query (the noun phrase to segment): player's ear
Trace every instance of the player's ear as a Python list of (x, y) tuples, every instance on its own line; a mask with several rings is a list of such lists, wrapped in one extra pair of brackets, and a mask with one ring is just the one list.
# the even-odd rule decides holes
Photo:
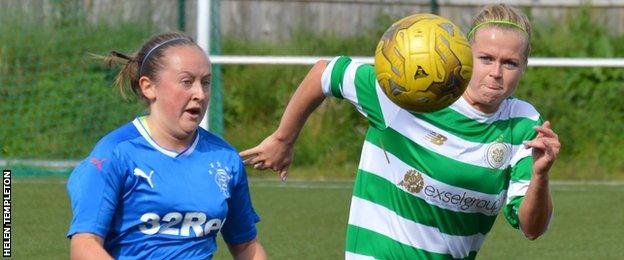
[(153, 81), (147, 77), (146, 76), (142, 76), (139, 80), (139, 84), (140, 90), (144, 97), (148, 99), (150, 102), (155, 100), (156, 98), (155, 85)]

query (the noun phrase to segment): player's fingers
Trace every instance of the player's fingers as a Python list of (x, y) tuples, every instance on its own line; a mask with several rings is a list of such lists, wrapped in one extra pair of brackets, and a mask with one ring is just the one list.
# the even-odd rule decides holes
[(265, 163), (266, 159), (261, 157), (262, 156), (253, 156), (255, 157), (250, 157), (247, 159), (243, 161), (245, 165), (255, 165), (261, 162)]
[(239, 151), (239, 156), (243, 158), (250, 156), (254, 156), (257, 155), (257, 146), (240, 152)]
[(524, 141), (523, 144), (526, 150), (527, 149), (531, 148), (543, 150), (547, 148), (546, 147), (544, 143), (541, 139), (537, 138), (536, 139), (529, 141)]
[(535, 126), (534, 128), (538, 133), (538, 137), (545, 137), (554, 138), (558, 138), (558, 135), (550, 128), (542, 126)]
[(259, 170), (261, 170), (265, 168), (264, 166), (264, 162), (263, 161), (259, 161), (261, 162), (258, 162), (254, 164), (253, 163), (253, 168)]
[(551, 129), (551, 125), (550, 121), (546, 120), (548, 121), (545, 121), (542, 125), (542, 127), (545, 127)]
[(285, 183), (288, 175), (288, 167), (285, 168), (280, 170), (279, 173), (281, 181)]

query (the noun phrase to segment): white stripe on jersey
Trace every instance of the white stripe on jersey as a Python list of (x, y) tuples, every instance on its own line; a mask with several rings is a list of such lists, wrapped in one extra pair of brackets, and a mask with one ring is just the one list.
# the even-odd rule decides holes
[(510, 161), (510, 166), (514, 166), (522, 159), (527, 157), (532, 156), (532, 148), (526, 149), (525, 150), (524, 145), (517, 145), (512, 147), (512, 153), (513, 155)]
[(393, 122), (398, 112), (398, 111), (403, 110), (402, 109), (389, 99), (383, 91), (381, 87), (377, 81), (376, 80), (375, 85), (376, 91), (384, 119), (385, 127), (389, 126), (389, 122)]
[(327, 65), (322, 74), (321, 79), (321, 85), (323, 94), (328, 97), (333, 95), (332, 91), (331, 90), (331, 79), (332, 71), (336, 62), (339, 58), (333, 58)]
[(481, 246), (485, 238), (481, 233), (469, 236), (459, 236), (443, 234), (435, 227), (428, 226), (413, 222), (400, 216), (386, 208), (365, 200), (356, 197), (352, 197), (351, 210), (349, 220), (349, 224), (370, 230), (381, 234), (399, 242), (410, 246), (432, 252), (444, 254), (450, 254), (455, 258), (463, 258), (468, 256), (471, 251), (477, 251)]
[(539, 114), (531, 104), (522, 100), (516, 98), (503, 100), (497, 112), (493, 114), (487, 114), (479, 111), (474, 108), (461, 96), (458, 100), (448, 107), (476, 121), (483, 123), (492, 123), (501, 120), (506, 120), (512, 118), (528, 118), (535, 121), (539, 120)]
[[(386, 156), (382, 149), (367, 141), (365, 141), (359, 167), (359, 169), (369, 172), (383, 178), (392, 183), (399, 188), (413, 195), (426, 201), (430, 204), (442, 208), (457, 212), (470, 213), (480, 213), (490, 216), (496, 216), (501, 207), (507, 193), (504, 189), (498, 194), (488, 194), (449, 185), (434, 179), (425, 174), (421, 174), (424, 184), (422, 190), (417, 193), (412, 193), (399, 184), (403, 179), (405, 174), (408, 170), (415, 170), (391, 153), (387, 152), (388, 158), (391, 164), (387, 165)], [(442, 197), (436, 198), (436, 194), (443, 191), (445, 195), (450, 194), (456, 195), (460, 198), (454, 199), (458, 203), (454, 203), (449, 199), (444, 202)], [(428, 196), (427, 186), (431, 186), (430, 191), (435, 190), (432, 196)], [(480, 208), (478, 201), (483, 201)]]
[[(355, 74), (358, 66), (351, 62), (347, 67), (342, 80), (340, 84), (340, 91), (344, 99), (352, 103), (360, 113), (366, 117), (368, 117), (367, 113), (363, 109), (358, 100), (355, 89)], [(334, 66), (338, 58), (334, 58), (327, 66), (324, 71), (322, 75), (321, 81), (323, 93), (327, 96), (333, 96), (331, 88), (331, 77)]]
[(376, 258), (369, 256), (367, 256), (359, 254), (346, 251), (345, 254), (345, 260), (373, 260)]
[(520, 196), (524, 196), (527, 190), (530, 183), (530, 181), (528, 180), (519, 180), (517, 181), (510, 181), (509, 187), (508, 188), (506, 204), (508, 204), (513, 197)]
[[(487, 161), (487, 151), (490, 143), (480, 143), (467, 141), (414, 116), (405, 110), (400, 110), (394, 120), (389, 124), (391, 128), (418, 144), (431, 151), (449, 158), (454, 159), (469, 164), (486, 168), (493, 168)], [(509, 166), (512, 156), (517, 158), (516, 162), (521, 158), (518, 156), (526, 156), (525, 152), (517, 156), (511, 154), (524, 148), (523, 144), (513, 146), (509, 143), (505, 143), (506, 146), (511, 148), (506, 156), (505, 161), (498, 169), (503, 169)], [(435, 144), (427, 139), (431, 132), (443, 135), (449, 139), (441, 145)]]

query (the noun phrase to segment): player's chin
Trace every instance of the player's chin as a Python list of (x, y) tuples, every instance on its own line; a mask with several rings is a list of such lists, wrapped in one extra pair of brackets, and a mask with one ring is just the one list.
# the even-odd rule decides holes
[(193, 133), (198, 128), (201, 121), (201, 117), (200, 119), (194, 118), (182, 118), (180, 125), (181, 129), (188, 134)]

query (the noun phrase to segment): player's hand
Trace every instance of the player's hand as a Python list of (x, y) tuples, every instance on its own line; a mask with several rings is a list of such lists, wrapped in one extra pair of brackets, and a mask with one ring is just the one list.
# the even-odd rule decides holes
[(533, 169), (536, 174), (547, 174), (557, 157), (561, 147), (557, 134), (552, 130), (550, 122), (546, 121), (543, 125), (533, 127), (538, 133), (535, 139), (524, 143), (525, 148), (533, 148), (532, 152), (533, 160)]
[(277, 173), (278, 173), (282, 181), (286, 180), (288, 173), (288, 169), (293, 159), (293, 144), (280, 140), (274, 133), (265, 139), (257, 146), (240, 152), (239, 154), (243, 159), (244, 165), (252, 166), (256, 169), (260, 170), (271, 169)]

